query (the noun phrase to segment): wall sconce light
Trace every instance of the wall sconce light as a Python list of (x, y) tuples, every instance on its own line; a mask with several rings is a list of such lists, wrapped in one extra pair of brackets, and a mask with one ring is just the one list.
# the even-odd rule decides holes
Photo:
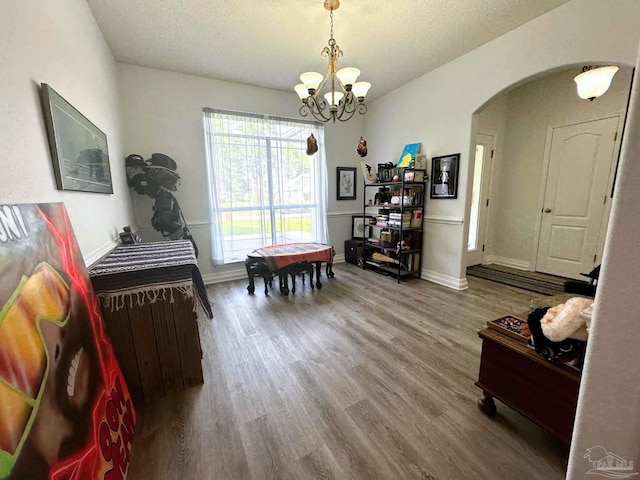
[(582, 73), (573, 78), (577, 85), (577, 91), (580, 98), (587, 99), (591, 101), (605, 93), (610, 86), (613, 77), (620, 67), (614, 66), (609, 66), (601, 67), (585, 66)]

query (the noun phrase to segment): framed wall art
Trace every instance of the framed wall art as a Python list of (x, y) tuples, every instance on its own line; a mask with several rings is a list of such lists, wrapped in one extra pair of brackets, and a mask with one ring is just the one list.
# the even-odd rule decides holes
[(108, 150), (106, 135), (53, 89), (48, 85), (43, 83), (41, 89), (44, 113), (57, 187), (60, 190), (68, 190), (103, 193), (113, 193)]
[(416, 155), (419, 151), (421, 147), (421, 143), (406, 144), (397, 163), (397, 167), (401, 168), (405, 168), (413, 166), (413, 161)]
[(458, 178), (460, 154), (453, 154), (435, 157), (432, 158), (431, 173), (431, 178), (430, 199), (453, 199), (457, 198), (458, 188)]
[(356, 200), (356, 176), (357, 168), (353, 167), (337, 167), (337, 200)]
[(425, 169), (426, 171), (427, 165), (427, 158), (426, 154), (422, 153), (423, 154), (416, 154), (414, 161), (414, 168), (419, 169)]
[(365, 218), (362, 216), (352, 216), (352, 239), (362, 239), (368, 237), (368, 232), (369, 228), (365, 221)]

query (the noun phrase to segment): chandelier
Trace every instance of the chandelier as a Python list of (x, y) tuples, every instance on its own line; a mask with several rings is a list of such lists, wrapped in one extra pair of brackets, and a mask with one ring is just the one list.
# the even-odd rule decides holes
[(604, 94), (608, 89), (612, 81), (613, 77), (619, 68), (616, 66), (609, 66), (601, 67), (585, 66), (582, 73), (576, 76), (574, 80), (576, 83), (579, 97), (592, 101), (596, 98)]
[[(299, 112), (301, 116), (306, 117), (310, 113), (317, 121), (326, 122), (332, 120), (334, 124), (336, 119), (343, 122), (348, 121), (357, 112), (362, 115), (366, 113), (367, 109), (364, 99), (371, 85), (367, 82), (355, 82), (361, 71), (357, 68), (349, 67), (337, 70), (337, 60), (344, 54), (333, 37), (333, 12), (340, 6), (339, 0), (325, 0), (324, 7), (330, 11), (330, 21), (331, 31), (328, 45), (321, 51), (322, 56), (328, 57), (328, 66), (326, 75), (314, 72), (306, 72), (300, 75), (300, 79), (303, 83), (296, 85), (295, 90), (302, 102)], [(322, 90), (326, 85), (330, 89), (322, 95)]]

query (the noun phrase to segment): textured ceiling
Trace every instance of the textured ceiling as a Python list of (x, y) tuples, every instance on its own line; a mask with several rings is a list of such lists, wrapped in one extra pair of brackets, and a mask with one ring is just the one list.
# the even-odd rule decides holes
[[(303, 71), (317, 71), (324, 74), (327, 67), (326, 59), (319, 55), (330, 36), (329, 14), (321, 0), (86, 0), (117, 61), (277, 89), (291, 91)], [(450, 61), (564, 3), (569, 0), (342, 0), (339, 9), (334, 12), (334, 37), (344, 53), (338, 67), (355, 66), (362, 70), (360, 80), (372, 82), (369, 98), (380, 96)]]

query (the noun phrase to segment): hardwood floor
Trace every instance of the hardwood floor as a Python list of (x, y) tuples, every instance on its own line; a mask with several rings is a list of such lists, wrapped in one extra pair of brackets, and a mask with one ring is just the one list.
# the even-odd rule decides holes
[(267, 297), (260, 288), (250, 296), (244, 280), (208, 286), (214, 310), (214, 320), (200, 319), (205, 385), (157, 401), (138, 410), (138, 421), (128, 479), (359, 479), (530, 479), (551, 480), (564, 478), (568, 451), (558, 441), (498, 401), (498, 413), (492, 420), (480, 412), (475, 403), (482, 393), (474, 384), (478, 374), (481, 342), (476, 333), (491, 319), (510, 313), (522, 313), (535, 293), (469, 276), (470, 289), (459, 292), (415, 278), (399, 285), (393, 279), (346, 264), (334, 265), (335, 277), (324, 281), (321, 292), (299, 284), (295, 294), (284, 296), (274, 291)]

